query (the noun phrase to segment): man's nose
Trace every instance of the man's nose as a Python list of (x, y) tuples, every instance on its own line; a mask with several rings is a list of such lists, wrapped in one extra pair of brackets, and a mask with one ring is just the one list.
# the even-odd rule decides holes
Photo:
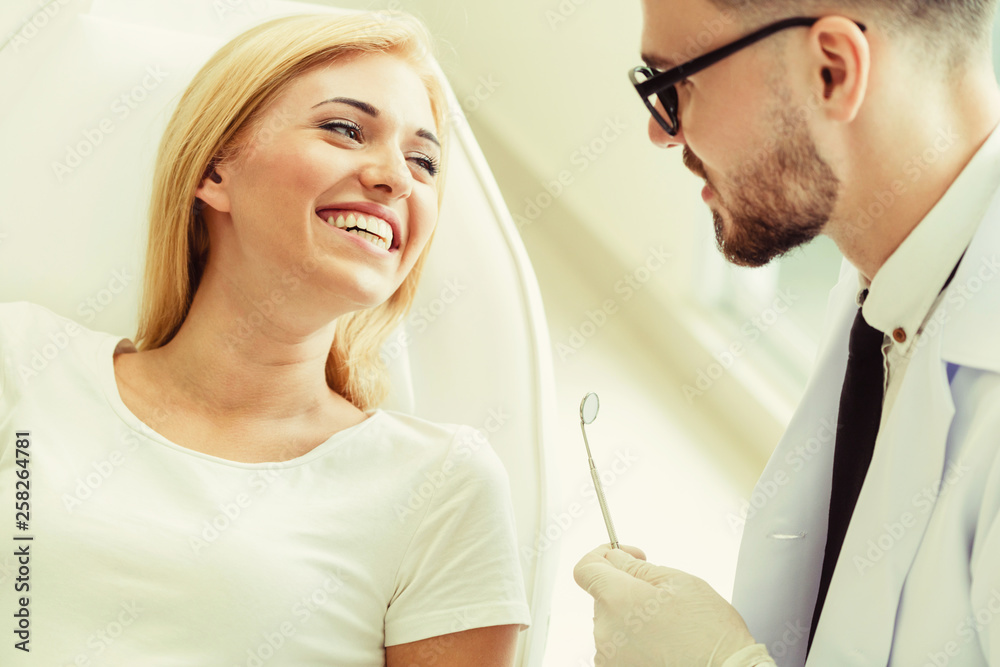
[[(684, 145), (683, 128), (679, 128), (677, 134), (672, 136), (660, 125), (656, 118), (650, 116), (648, 127), (648, 133), (650, 141), (656, 146), (662, 148), (669, 148)], [(656, 106), (657, 111), (664, 117), (666, 116), (661, 103), (657, 101)]]
[(650, 141), (659, 148), (669, 148), (686, 145), (683, 135), (683, 129), (679, 129), (677, 134), (673, 136), (666, 132), (656, 119), (651, 117), (648, 126), (648, 133)]

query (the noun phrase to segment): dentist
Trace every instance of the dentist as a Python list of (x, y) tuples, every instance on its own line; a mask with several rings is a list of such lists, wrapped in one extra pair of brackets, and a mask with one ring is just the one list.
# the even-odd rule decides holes
[(574, 577), (595, 599), (596, 665), (711, 665), (1000, 667), (1000, 149), (1000, 97), (991, 59), (991, 32), (996, 0), (644, 0), (643, 60), (630, 76), (650, 111), (649, 138), (660, 147), (681, 146), (685, 165), (707, 182), (702, 194), (713, 215), (719, 249), (735, 264), (758, 267), (823, 233), (836, 242), (846, 261), (830, 297), (826, 329), (805, 395), (758, 483), (772, 498), (746, 519), (732, 607), (696, 576), (647, 563), (639, 550), (596, 549), (578, 562)]

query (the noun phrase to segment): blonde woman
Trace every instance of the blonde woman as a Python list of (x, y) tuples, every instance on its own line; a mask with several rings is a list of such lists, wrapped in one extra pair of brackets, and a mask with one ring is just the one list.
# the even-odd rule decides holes
[[(402, 15), (361, 14), (349, 17), (298, 16), (272, 20), (237, 37), (209, 60), (184, 93), (162, 139), (154, 180), (143, 300), (137, 340), (89, 331), (35, 304), (0, 305), (0, 482), (10, 526), (19, 525), (15, 566), (29, 571), (3, 603), (16, 632), (0, 651), (3, 665), (354, 666), (511, 666), (518, 630), (530, 622), (518, 563), (505, 471), (477, 431), (378, 409), (388, 387), (378, 356), (381, 343), (409, 309), (441, 204), (447, 111), (444, 92), (429, 59), (427, 34), (417, 21)], [(59, 351), (39, 370), (32, 356), (51, 345)]]

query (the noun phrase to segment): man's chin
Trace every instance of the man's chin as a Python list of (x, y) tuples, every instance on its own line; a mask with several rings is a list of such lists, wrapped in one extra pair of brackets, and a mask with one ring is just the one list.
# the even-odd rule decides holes
[(732, 230), (727, 227), (727, 222), (721, 213), (713, 210), (713, 218), (717, 247), (720, 252), (729, 263), (746, 268), (761, 268), (783, 253), (777, 251), (773, 252), (765, 251), (761, 248), (747, 247), (738, 240), (733, 238)]

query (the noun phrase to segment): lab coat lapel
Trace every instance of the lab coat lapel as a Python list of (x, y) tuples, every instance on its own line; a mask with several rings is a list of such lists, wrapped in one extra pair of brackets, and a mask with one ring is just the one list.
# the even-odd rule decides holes
[(937, 320), (936, 324), (941, 327), (943, 361), (1000, 373), (1000, 348), (996, 339), (997, 315), (1000, 311), (1000, 191), (998, 191), (947, 292), (944, 304), (947, 309)]
[(995, 318), (1000, 309), (1000, 266), (1000, 190), (989, 207), (939, 307), (928, 322), (906, 372), (891, 415), (880, 438), (834, 574), (809, 661), (809, 667), (888, 664), (903, 586), (934, 509), (925, 500), (936, 497), (948, 467), (948, 437), (956, 411), (949, 381), (949, 366), (968, 366), (1000, 372), (1000, 350), (995, 341)]
[[(968, 366), (1000, 372), (1000, 348), (994, 339), (996, 313), (1000, 311), (1000, 195), (998, 191), (943, 301), (920, 341), (904, 378), (892, 413), (880, 437), (834, 573), (808, 663), (809, 667), (880, 666), (888, 665), (902, 589), (933, 510), (914, 502), (926, 493), (935, 494), (944, 475), (947, 439), (955, 411), (948, 378), (948, 365)], [(851, 326), (856, 309), (857, 272), (845, 261), (840, 282), (831, 294), (826, 340), (821, 345), (815, 371), (797, 411), (755, 489), (755, 497), (771, 498), (761, 507), (753, 506), (745, 524), (732, 600), (756, 639), (766, 644), (779, 667), (801, 667), (805, 661), (807, 635), (818, 588), (828, 521), (833, 443), (826, 444), (809, 459), (799, 455), (803, 444), (810, 455), (824, 419), (836, 423)], [(772, 498), (766, 490), (784, 474), (788, 478)]]
[(922, 340), (904, 376), (893, 412), (879, 436), (873, 457), (847, 532), (807, 664), (811, 667), (839, 667), (845, 664), (883, 666), (888, 663), (897, 612), (904, 583), (931, 515), (927, 503), (917, 500), (936, 493), (943, 473), (947, 435), (955, 412), (944, 365), (940, 357), (941, 340), (939, 336)]
[(826, 327), (826, 339), (821, 343), (816, 366), (799, 407), (757, 484), (744, 527), (732, 603), (745, 619), (753, 637), (766, 645), (780, 667), (798, 667), (804, 664), (809, 629), (816, 600), (826, 539), (835, 433), (840, 393), (845, 373), (849, 335), (857, 309), (856, 298), (858, 287), (857, 271), (845, 261), (837, 286), (831, 292)]
[(993, 200), (942, 301), (927, 324), (904, 377), (892, 413), (881, 434), (838, 561), (808, 663), (809, 667), (832, 667), (845, 664), (883, 666), (889, 662), (897, 614), (905, 581), (934, 509), (926, 500), (936, 498), (948, 468), (948, 437), (956, 411), (949, 380), (948, 366), (967, 366), (1000, 372), (1000, 351), (995, 340), (995, 316), (1000, 310), (1000, 193)]

